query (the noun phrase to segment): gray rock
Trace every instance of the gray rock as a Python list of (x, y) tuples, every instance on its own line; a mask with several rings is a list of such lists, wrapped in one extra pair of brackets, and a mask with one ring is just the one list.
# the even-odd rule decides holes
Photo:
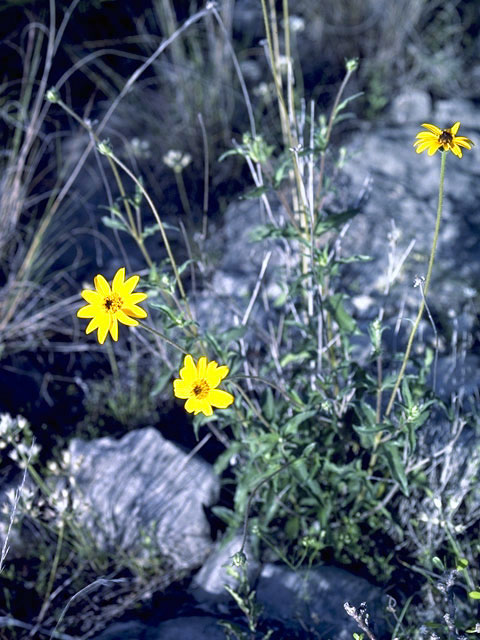
[(351, 640), (353, 632), (361, 633), (355, 622), (345, 612), (343, 603), (348, 602), (357, 607), (363, 602), (367, 602), (367, 610), (370, 616), (370, 626), (376, 633), (377, 638), (384, 637), (386, 630), (383, 611), (385, 607), (386, 599), (381, 590), (362, 578), (357, 577), (342, 569), (331, 566), (322, 566), (311, 569), (304, 569), (293, 571), (285, 567), (267, 563), (263, 568), (257, 587), (257, 600), (264, 608), (264, 614), (268, 617), (281, 622), (288, 628), (301, 626), (315, 633), (315, 637), (339, 640)]
[(93, 640), (147, 640), (147, 633), (149, 629), (147, 626), (139, 622), (133, 621), (126, 622), (114, 623), (111, 625), (99, 635), (95, 636)]
[(155, 629), (151, 629), (144, 640), (225, 640), (225, 633), (219, 625), (219, 619), (207, 616), (193, 616), (191, 617), (177, 618), (160, 623)]
[(268, 222), (258, 201), (246, 200), (232, 203), (225, 212), (223, 227), (217, 234), (212, 234), (209, 251), (217, 255), (218, 259), (210, 286), (203, 290), (194, 302), (195, 312), (200, 325), (209, 328), (218, 327), (224, 330), (228, 328), (238, 326), (245, 313), (262, 269), (262, 264), (269, 251), (271, 253), (262, 282), (261, 293), (257, 299), (250, 317), (265, 326), (265, 314), (263, 300), (263, 296), (267, 297), (270, 303), (274, 302), (281, 290), (278, 285), (279, 268), (288, 267), (288, 257), (284, 254), (281, 242), (274, 240), (253, 241), (252, 234), (259, 225)]
[[(232, 567), (232, 557), (241, 547), (242, 536), (239, 534), (225, 544), (219, 543), (192, 581), (191, 590), (193, 597), (200, 603), (211, 609), (217, 609), (221, 611), (227, 611), (226, 604), (232, 603), (232, 598), (225, 589), (225, 584), (234, 589), (239, 583), (231, 571), (240, 572), (239, 567)], [(249, 584), (253, 585), (260, 572), (260, 565), (256, 560), (251, 546), (247, 543), (245, 551), (248, 560), (247, 565), (247, 573)], [(231, 570), (227, 571), (230, 566)]]
[(72, 475), (74, 479), (73, 504), (79, 519), (90, 532), (99, 547), (110, 550), (121, 549), (142, 557), (147, 553), (142, 542), (142, 533), (148, 535), (159, 553), (165, 555), (177, 570), (192, 569), (200, 565), (211, 548), (210, 531), (202, 506), (215, 503), (219, 493), (219, 482), (208, 464), (197, 458), (192, 458), (164, 438), (153, 427), (130, 432), (118, 441), (108, 437), (89, 442), (75, 439), (70, 445)]
[(413, 123), (420, 124), (426, 121), (428, 122), (432, 108), (432, 102), (430, 96), (427, 92), (420, 89), (410, 89), (399, 94), (393, 99), (390, 109), (390, 118), (393, 123), (398, 124)]
[(453, 98), (446, 100), (441, 100), (436, 103), (433, 111), (432, 122), (436, 124), (440, 127), (449, 127), (457, 121), (461, 121), (461, 128), (458, 135), (466, 135), (470, 137), (463, 129), (468, 128), (479, 129), (479, 109), (472, 101), (462, 98)]
[[(447, 400), (454, 394), (460, 394), (461, 399), (477, 394), (480, 387), (480, 362), (478, 356), (464, 353), (456, 357), (451, 355), (438, 358), (436, 392), (442, 399)], [(430, 373), (430, 381), (432, 384), (433, 369)]]

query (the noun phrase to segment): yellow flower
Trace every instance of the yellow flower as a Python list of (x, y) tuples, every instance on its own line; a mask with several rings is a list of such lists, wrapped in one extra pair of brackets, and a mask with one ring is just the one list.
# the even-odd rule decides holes
[(104, 343), (109, 331), (113, 340), (118, 341), (118, 322), (131, 326), (135, 326), (139, 324), (135, 318), (144, 318), (148, 316), (145, 310), (135, 305), (148, 297), (145, 293), (132, 293), (140, 278), (136, 274), (125, 281), (125, 268), (121, 267), (116, 273), (113, 279), (111, 288), (105, 278), (100, 274), (94, 277), (95, 290), (83, 290), (81, 295), (89, 304), (77, 310), (77, 316), (81, 318), (92, 318), (86, 329), (87, 335), (98, 328), (97, 338), (100, 344)]
[(429, 132), (421, 132), (417, 134), (416, 139), (413, 146), (416, 147), (416, 152), (420, 153), (428, 149), (428, 154), (433, 155), (437, 150), (441, 149), (444, 151), (452, 151), (457, 157), (462, 158), (462, 151), (460, 147), (464, 147), (470, 150), (474, 143), (466, 137), (456, 135), (461, 123), (457, 121), (451, 128), (442, 130), (434, 125), (425, 123), (420, 126), (427, 128)]
[(184, 365), (179, 374), (181, 378), (173, 380), (174, 394), (177, 398), (186, 399), (185, 408), (187, 412), (197, 414), (201, 412), (210, 417), (213, 413), (212, 407), (219, 408), (225, 408), (231, 405), (234, 400), (233, 395), (225, 391), (216, 388), (219, 384), (229, 373), (229, 368), (224, 365), (219, 367), (216, 361), (207, 362), (206, 356), (200, 357), (196, 366), (192, 356), (189, 354), (184, 357)]

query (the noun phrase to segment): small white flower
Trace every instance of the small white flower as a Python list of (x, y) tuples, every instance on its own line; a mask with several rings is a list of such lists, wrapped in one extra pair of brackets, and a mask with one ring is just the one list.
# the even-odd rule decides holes
[(460, 506), (461, 502), (461, 498), (457, 496), (451, 496), (448, 501), (448, 508), (452, 511), (456, 511), (459, 506)]
[(50, 495), (48, 500), (50, 505), (55, 509), (57, 513), (61, 515), (67, 510), (69, 502), (69, 493), (67, 489), (57, 490)]
[(303, 17), (295, 15), (291, 15), (289, 20), (290, 24), (290, 30), (294, 33), (299, 33), (304, 31), (305, 29), (305, 21)]
[(49, 462), (48, 460), (47, 466), (48, 470), (54, 475), (58, 475), (60, 470), (59, 466), (57, 463), (57, 462), (50, 460)]
[(288, 72), (291, 66), (292, 61), (290, 57), (284, 55), (280, 55), (278, 58), (277, 63), (277, 68), (280, 73), (285, 74)]
[(16, 490), (12, 488), (10, 488), (5, 492), (5, 496), (9, 502), (13, 505), (16, 499)]
[(141, 158), (150, 158), (151, 156), (150, 144), (148, 140), (144, 140), (137, 137), (135, 137), (130, 140), (130, 148), (132, 152), (136, 157)]
[(191, 163), (192, 159), (191, 155), (178, 150), (169, 150), (162, 158), (165, 165), (172, 169), (175, 172), (180, 173)]

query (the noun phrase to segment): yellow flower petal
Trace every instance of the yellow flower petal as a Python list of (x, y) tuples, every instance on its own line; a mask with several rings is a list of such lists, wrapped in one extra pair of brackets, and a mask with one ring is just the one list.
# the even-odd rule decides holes
[(450, 132), (453, 136), (457, 136), (456, 135), (460, 126), (460, 122), (458, 121), (450, 128)]
[(109, 331), (111, 336), (114, 341), (118, 341), (118, 320), (116, 316), (113, 316), (110, 324)]
[(423, 123), (421, 126), (426, 128), (436, 135), (438, 136), (441, 135), (442, 132), (443, 131), (434, 125), (427, 123)]
[(123, 268), (118, 269), (113, 279), (112, 284), (112, 290), (119, 293), (123, 286), (125, 277), (125, 267), (121, 267)]
[(184, 357), (184, 367), (179, 371), (180, 378), (188, 382), (192, 383), (196, 379), (197, 375), (197, 369), (194, 362), (193, 357), (189, 354)]
[(417, 140), (428, 140), (437, 141), (438, 137), (433, 134), (434, 133), (428, 132), (421, 132), (416, 135)]
[[(147, 312), (142, 308), (135, 305), (134, 305), (127, 307), (123, 307), (121, 311), (125, 314), (130, 317), (137, 318), (146, 318), (147, 316)], [(138, 324), (137, 322), (134, 324)]]
[(213, 361), (208, 364), (206, 372), (206, 379), (211, 389), (217, 387), (221, 380), (227, 376), (229, 372), (229, 368), (224, 365), (219, 367), (215, 361)]
[(199, 360), (197, 366), (197, 372), (198, 378), (202, 379), (205, 378), (206, 374), (207, 363), (207, 359), (205, 356), (201, 356)]
[(428, 154), (430, 156), (434, 154), (442, 145), (441, 143), (433, 143), (429, 145)]
[(95, 286), (96, 290), (104, 296), (104, 297), (108, 296), (111, 292), (110, 286), (104, 277), (100, 274), (99, 274), (95, 276), (94, 281)]
[(234, 396), (228, 392), (218, 389), (212, 389), (209, 393), (208, 400), (214, 408), (226, 408), (231, 405), (234, 401)]
[(143, 301), (147, 298), (147, 294), (143, 293), (129, 293), (128, 296), (128, 306), (136, 305), (138, 303)]
[(202, 413), (206, 416), (210, 416), (213, 415), (213, 410), (211, 404), (207, 401), (209, 400), (203, 399), (205, 400), (201, 400), (197, 401), (197, 404), (195, 408), (195, 415), (198, 415), (198, 413)]
[(199, 412), (198, 407), (200, 403), (199, 399), (198, 401), (194, 396), (188, 398), (186, 403), (185, 404), (185, 409), (188, 413), (192, 413), (195, 412), (196, 414)]
[(455, 140), (456, 144), (460, 145), (468, 149), (472, 149), (473, 142), (467, 138), (463, 137), (456, 137)]
[(423, 142), (417, 145), (416, 152), (419, 153), (420, 153), (429, 148), (432, 144), (431, 142)]
[(192, 385), (180, 379), (176, 379), (173, 381), (174, 393), (175, 397), (182, 399), (187, 399), (191, 395), (192, 389)]
[(97, 291), (89, 290), (82, 290), (81, 295), (89, 304), (100, 306), (104, 300), (104, 296)]
[(108, 316), (107, 318), (98, 317), (99, 321), (99, 325), (98, 329), (97, 338), (100, 344), (103, 344), (109, 331), (109, 320)]
[(93, 318), (98, 313), (98, 309), (91, 305), (86, 305), (86, 306), (79, 308), (76, 314), (78, 318)]
[[(123, 292), (128, 295), (132, 292), (137, 285), (140, 279), (140, 276), (136, 275), (134, 275), (127, 279), (123, 285)], [(145, 295), (146, 298), (146, 294), (134, 294), (137, 295)]]
[(116, 314), (116, 316), (120, 322), (126, 325), (131, 326), (136, 326), (140, 323), (128, 314), (123, 310), (119, 310)]
[(91, 320), (87, 326), (86, 330), (85, 330), (87, 335), (97, 329), (100, 323), (100, 317), (97, 315)]

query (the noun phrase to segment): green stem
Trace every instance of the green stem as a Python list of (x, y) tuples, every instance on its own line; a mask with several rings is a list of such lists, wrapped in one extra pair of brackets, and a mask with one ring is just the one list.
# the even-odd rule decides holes
[(257, 492), (260, 487), (269, 481), (275, 476), (295, 462), (301, 460), (302, 458), (292, 460), (288, 461), (280, 467), (263, 479), (255, 486), (250, 495), (246, 506), (244, 520), (243, 532), (242, 541), (240, 549), (239, 554), (243, 554), (247, 540), (249, 515), (251, 503)]
[(189, 353), (175, 342), (170, 339), (165, 335), (159, 331), (148, 325), (142, 323), (142, 322), (138, 321), (139, 326), (151, 332), (159, 337), (166, 342), (180, 351), (186, 355)]
[[(119, 189), (120, 195), (128, 217), (130, 232), (140, 247), (149, 267), (152, 267), (152, 261), (149, 255), (147, 254), (143, 245), (143, 241), (135, 224), (132, 211), (121, 179), (116, 166), (110, 156), (107, 156), (108, 161)], [(67, 105), (62, 100), (58, 100), (57, 104), (81, 125), (93, 138), (97, 144), (101, 142), (89, 124)]]
[[(130, 177), (140, 190), (148, 203), (158, 225), (167, 254), (174, 273), (175, 278), (182, 298), (186, 307), (187, 313), (193, 322), (193, 316), (188, 301), (177, 266), (176, 262), (174, 257), (167, 237), (166, 232), (159, 214), (152, 200), (142, 184), (123, 162), (118, 159), (113, 152), (110, 152), (110, 156), (115, 163)], [(194, 325), (193, 330), (196, 334), (196, 329)]]
[(57, 541), (56, 550), (50, 573), (47, 587), (40, 613), (37, 619), (35, 627), (37, 630), (44, 617), (49, 605), (49, 600), (58, 568), (63, 541), (65, 524), (62, 515), (61, 517)]
[(439, 191), (437, 213), (433, 242), (429, 261), (427, 274), (423, 291), (422, 301), (414, 324), (411, 330), (402, 365), (392, 392), (386, 411), (387, 418), (392, 409), (395, 398), (397, 392), (404, 374), (407, 365), (415, 334), (418, 328), (425, 306), (425, 299), (429, 288), (439, 233), (442, 211), (445, 168), (447, 152), (443, 151), (441, 153), (442, 157), (441, 162)]
[(186, 191), (185, 184), (183, 179), (182, 172), (174, 169), (174, 173), (179, 194), (184, 212), (187, 215), (191, 215), (191, 210), (188, 198)]

